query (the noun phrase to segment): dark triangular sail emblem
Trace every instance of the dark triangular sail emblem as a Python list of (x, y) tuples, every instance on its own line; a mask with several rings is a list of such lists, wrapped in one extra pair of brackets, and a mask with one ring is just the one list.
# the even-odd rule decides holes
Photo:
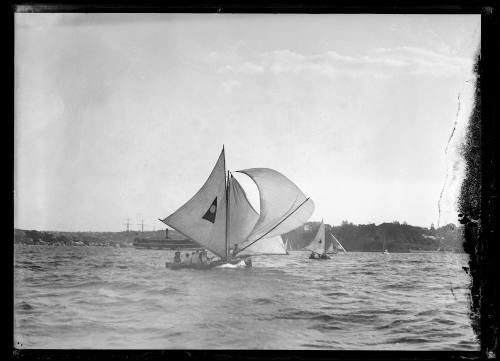
[(215, 221), (217, 209), (217, 197), (216, 197), (209, 208), (206, 212), (202, 218), (212, 223), (216, 222)]

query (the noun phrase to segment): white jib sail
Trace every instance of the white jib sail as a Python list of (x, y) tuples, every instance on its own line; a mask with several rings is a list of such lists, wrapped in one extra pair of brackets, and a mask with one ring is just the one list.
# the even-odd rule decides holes
[(328, 248), (326, 251), (328, 253), (333, 253), (335, 252), (333, 242), (331, 243), (330, 244)]
[(275, 236), (270, 238), (265, 238), (257, 241), (241, 252), (241, 255), (255, 255), (259, 254), (282, 255), (286, 255), (286, 249), (281, 236)]
[(285, 250), (288, 251), (290, 250), (290, 246), (289, 241), (290, 240), (286, 239), (285, 244)]
[(241, 250), (245, 246), (244, 242), (250, 234), (258, 219), (259, 215), (254, 209), (248, 200), (248, 199), (244, 190), (236, 179), (231, 174), (229, 181), (229, 230), (228, 234), (229, 238), (229, 245), (231, 249), (236, 243)]
[(330, 233), (333, 238), (335, 241), (337, 245), (337, 249), (341, 249), (344, 253), (348, 253), (347, 252), (345, 249), (335, 236), (332, 236), (334, 235)]
[(325, 253), (325, 227), (323, 222), (322, 220), (316, 235), (309, 245), (305, 247), (305, 248), (309, 250), (320, 254)]
[(226, 223), (225, 168), (225, 157), (223, 149), (215, 166), (205, 183), (193, 197), (177, 210), (161, 221), (198, 243), (220, 257), (225, 257), (226, 251), (225, 235)]
[(282, 174), (272, 169), (266, 168), (252, 168), (239, 171), (240, 172), (246, 174), (256, 183), (260, 194), (260, 216), (251, 233), (248, 237), (248, 241), (254, 241), (264, 237), (268, 238), (282, 234), (301, 226), (307, 221), (314, 211), (314, 204), (312, 200), (307, 198), (299, 188), (295, 184)]

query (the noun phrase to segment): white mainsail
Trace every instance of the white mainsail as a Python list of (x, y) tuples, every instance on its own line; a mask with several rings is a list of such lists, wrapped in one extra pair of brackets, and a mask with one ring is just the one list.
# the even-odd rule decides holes
[(285, 244), (285, 249), (287, 252), (291, 250), (290, 244), (288, 239), (286, 239)]
[(247, 248), (240, 253), (242, 255), (255, 255), (260, 254), (287, 255), (286, 249), (281, 236), (276, 236), (274, 237), (261, 239), (247, 247)]
[(266, 168), (252, 168), (239, 171), (249, 176), (257, 185), (260, 195), (260, 214), (257, 222), (247, 240), (252, 242), (264, 238), (268, 238), (282, 234), (301, 226), (307, 221), (314, 211), (314, 204), (312, 200), (306, 197), (300, 189), (295, 184), (282, 174), (272, 169)]
[(231, 175), (229, 179), (229, 210), (230, 214), (229, 227), (229, 242), (231, 249), (237, 243), (240, 249), (245, 248), (240, 254), (243, 255), (269, 254), (286, 254), (286, 249), (283, 243), (281, 236), (277, 236), (269, 238), (264, 238), (252, 244), (247, 238), (258, 220), (259, 216), (250, 203), (244, 190), (236, 179)]
[(244, 247), (244, 242), (250, 234), (258, 219), (259, 215), (254, 209), (248, 200), (248, 199), (244, 190), (236, 179), (231, 175), (229, 178), (229, 230), (228, 234), (229, 240), (229, 247), (232, 248), (236, 243), (240, 249)]
[(225, 239), (226, 225), (226, 206), (225, 155), (223, 149), (216, 164), (207, 180), (197, 193), (174, 213), (161, 221), (198, 243), (220, 257), (225, 257), (226, 253), (226, 243)]
[(316, 253), (322, 254), (325, 253), (325, 227), (323, 221), (321, 221), (321, 223), (317, 232), (317, 233), (314, 238), (309, 245), (305, 247), (307, 249)]

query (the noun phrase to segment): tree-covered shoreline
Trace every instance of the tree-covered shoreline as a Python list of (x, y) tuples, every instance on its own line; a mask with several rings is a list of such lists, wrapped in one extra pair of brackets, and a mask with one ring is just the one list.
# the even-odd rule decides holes
[[(413, 226), (395, 221), (391, 223), (373, 224), (360, 224), (356, 225), (344, 220), (340, 225), (336, 226), (325, 224), (327, 247), (333, 240), (332, 234), (340, 241), (347, 251), (381, 252), (384, 248), (391, 252), (407, 252), (414, 250), (434, 251), (438, 250), (459, 252), (463, 252), (462, 242), (462, 228), (451, 223), (436, 229), (432, 224), (430, 228)], [(123, 247), (131, 246), (134, 238), (144, 238), (165, 239), (165, 230), (138, 232), (140, 231), (104, 232), (65, 232), (28, 230), (14, 229), (14, 243), (19, 244), (49, 245), (86, 246), (114, 246), (119, 245)], [(309, 222), (304, 226), (282, 235), (283, 240), (288, 239), (293, 249), (297, 250), (301, 249), (311, 241), (319, 226), (319, 222)], [(182, 239), (182, 235), (173, 230), (169, 230), (169, 238)]]
[[(333, 240), (332, 235), (339, 240), (347, 251), (380, 252), (386, 249), (390, 252), (409, 252), (410, 250), (463, 252), (463, 246), (462, 229), (451, 223), (436, 229), (432, 224), (430, 228), (413, 226), (395, 221), (391, 223), (371, 224), (360, 224), (356, 225), (344, 220), (339, 226), (325, 225), (325, 229), (327, 248)], [(294, 230), (282, 236), (284, 240), (288, 238), (292, 245), (293, 249), (300, 249), (307, 245), (313, 238), (319, 226), (319, 222), (308, 222), (305, 227)]]

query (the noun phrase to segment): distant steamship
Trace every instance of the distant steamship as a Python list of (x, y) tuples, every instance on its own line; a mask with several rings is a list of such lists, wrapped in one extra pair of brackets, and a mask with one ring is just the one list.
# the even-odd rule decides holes
[(165, 238), (151, 237), (143, 237), (145, 238), (136, 237), (133, 242), (133, 246), (137, 249), (150, 249), (167, 250), (190, 249), (202, 249), (199, 245), (190, 239), (183, 236), (175, 233), (166, 229), (165, 232)]

